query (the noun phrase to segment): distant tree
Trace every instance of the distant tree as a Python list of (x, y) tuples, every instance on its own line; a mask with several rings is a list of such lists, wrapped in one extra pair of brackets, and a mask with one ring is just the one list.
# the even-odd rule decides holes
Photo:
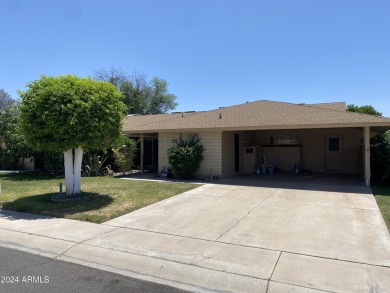
[(20, 102), (12, 99), (8, 94), (3, 91), (1, 101), (4, 102), (0, 111), (0, 135), (5, 143), (4, 147), (0, 145), (0, 163), (3, 168), (12, 169), (23, 168), (23, 164), (28, 160), (33, 159), (35, 165), (56, 171), (61, 170), (61, 166), (63, 166), (63, 158), (59, 157), (59, 154), (55, 152), (45, 151), (36, 151), (27, 145), (26, 138), (22, 133), (20, 127), (20, 112), (19, 110)]
[(167, 89), (168, 84), (165, 80), (154, 77), (149, 84), (150, 92), (149, 98), (147, 104), (145, 111), (146, 114), (159, 114), (166, 113), (170, 110), (176, 109), (177, 103), (175, 102), (176, 98), (175, 94), (170, 94)]
[[(379, 179), (390, 179), (390, 132), (385, 132), (377, 135), (370, 139), (371, 165), (372, 177)], [(357, 106), (353, 104), (347, 105), (347, 111), (378, 116), (382, 116), (382, 113), (373, 107), (369, 105), (361, 106)]]
[(22, 99), (21, 110), (21, 129), (26, 138), (27, 144), (37, 150), (45, 150), (63, 152), (65, 169), (67, 195), (73, 195), (81, 193), (81, 170), (83, 150), (103, 149), (110, 146), (121, 134), (121, 126), (126, 107), (121, 101), (122, 94), (110, 83), (97, 81), (87, 78), (80, 78), (70, 75), (55, 77), (42, 76), (40, 79), (27, 84), (27, 91), (19, 93)]
[(146, 75), (139, 73), (134, 73), (130, 78), (123, 83), (120, 89), (124, 96), (124, 103), (127, 105), (129, 114), (144, 114), (146, 110), (147, 106), (147, 102), (149, 98), (150, 94), (150, 89), (146, 80)]
[(360, 113), (365, 114), (373, 115), (378, 116), (382, 116), (382, 113), (378, 111), (372, 106), (369, 105), (359, 106), (353, 104), (349, 104), (348, 106), (347, 104), (347, 111), (352, 112)]
[(11, 97), (4, 89), (0, 89), (0, 111), (4, 111), (4, 110), (13, 106), (15, 102)]
[(8, 107), (0, 111), (0, 135), (5, 142), (5, 147), (0, 149), (0, 153), (1, 163), (2, 167), (8, 169), (15, 169), (18, 167), (20, 159), (22, 159), (22, 163), (26, 158), (32, 158), (35, 154), (34, 150), (28, 146), (25, 138), (20, 129), (19, 116), (20, 114), (17, 102), (13, 101), (13, 103), (7, 106)]
[(145, 75), (137, 72), (130, 76), (129, 76), (121, 69), (117, 69), (112, 67), (108, 70), (102, 69), (96, 72), (95, 79), (111, 82), (113, 84), (123, 93), (123, 102), (127, 105), (129, 114), (158, 114), (165, 113), (176, 108), (177, 104), (175, 95), (168, 92), (168, 83), (163, 79), (155, 77), (150, 81), (147, 80)]
[(112, 66), (111, 65), (110, 69), (101, 69), (96, 71), (95, 73), (95, 77), (94, 77), (96, 80), (109, 82), (116, 86), (119, 90), (120, 89), (123, 83), (128, 80), (129, 77), (127, 75), (122, 69), (118, 69)]

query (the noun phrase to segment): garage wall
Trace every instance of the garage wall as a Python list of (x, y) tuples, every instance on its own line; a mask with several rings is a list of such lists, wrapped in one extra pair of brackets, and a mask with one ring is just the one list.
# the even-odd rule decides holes
[(272, 135), (298, 135), (301, 145), (301, 163), (304, 168), (314, 172), (327, 172), (325, 164), (326, 136), (341, 136), (343, 140), (343, 173), (362, 173), (362, 165), (359, 156), (359, 152), (362, 136), (362, 128), (341, 128), (339, 129), (321, 129), (289, 130), (257, 131), (255, 132), (256, 142), (262, 145), (269, 144), (269, 137)]
[(203, 177), (212, 175), (217, 176), (222, 176), (222, 132), (214, 131), (210, 131), (208, 132), (180, 132), (159, 133), (158, 144), (159, 142), (159, 160), (158, 167), (160, 172), (164, 166), (169, 166), (167, 154), (168, 149), (175, 144), (171, 141), (175, 139), (178, 141), (181, 133), (183, 139), (186, 139), (196, 133), (200, 139), (200, 143), (204, 146), (205, 150), (203, 154), (204, 158), (202, 162), (200, 168), (196, 174), (197, 177)]
[[(266, 154), (266, 160), (270, 161), (269, 156), (271, 152), (276, 158), (280, 169), (286, 171), (292, 171), (294, 166), (294, 164), (300, 164), (301, 162), (301, 147), (297, 146), (293, 146), (295, 147), (265, 147), (261, 148), (262, 154)], [(264, 156), (263, 156), (260, 161), (262, 164), (264, 161)], [(274, 165), (276, 164), (272, 163), (270, 164)]]
[[(234, 138), (235, 134), (238, 134), (240, 140), (239, 149), (240, 173), (244, 173), (244, 169), (248, 169), (248, 166), (245, 166), (245, 147), (253, 146), (255, 143), (255, 131), (239, 131), (233, 132), (223, 132), (222, 135), (222, 176), (226, 178), (226, 177), (230, 177), (236, 175), (235, 171), (234, 152)], [(254, 162), (249, 168), (250, 169), (254, 169)]]

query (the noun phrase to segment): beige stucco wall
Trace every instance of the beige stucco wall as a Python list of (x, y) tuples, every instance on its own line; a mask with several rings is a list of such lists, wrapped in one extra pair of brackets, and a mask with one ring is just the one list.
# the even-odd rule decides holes
[(222, 176), (225, 177), (235, 176), (234, 153), (234, 132), (223, 132), (222, 135), (222, 159), (223, 157), (222, 166)]
[(159, 133), (158, 141), (159, 147), (159, 160), (158, 167), (160, 172), (164, 166), (169, 166), (167, 154), (168, 149), (174, 145), (173, 140), (179, 140), (180, 134), (181, 134), (183, 139), (186, 139), (193, 134), (196, 133), (200, 139), (200, 143), (204, 146), (205, 150), (203, 154), (204, 158), (202, 162), (200, 168), (196, 174), (197, 177), (216, 176), (222, 176), (222, 152), (221, 148), (222, 140), (222, 133), (219, 131), (211, 131), (207, 132), (180, 132), (166, 132)]

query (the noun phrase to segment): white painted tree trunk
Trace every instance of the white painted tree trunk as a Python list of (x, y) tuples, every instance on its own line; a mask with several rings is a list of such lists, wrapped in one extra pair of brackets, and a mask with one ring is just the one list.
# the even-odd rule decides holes
[(66, 189), (67, 195), (70, 196), (78, 194), (81, 192), (81, 170), (83, 151), (80, 147), (76, 149), (70, 149), (64, 153), (64, 163), (65, 171)]
[(68, 151), (64, 152), (64, 163), (65, 171), (66, 189), (67, 195), (71, 195), (73, 194), (74, 186), (74, 179), (73, 160), (73, 149), (69, 149)]

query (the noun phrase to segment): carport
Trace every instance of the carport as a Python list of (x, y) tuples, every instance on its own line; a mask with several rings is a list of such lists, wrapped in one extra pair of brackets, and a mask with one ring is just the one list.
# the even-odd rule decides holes
[(344, 128), (288, 129), (258, 130), (242, 131), (230, 131), (222, 133), (223, 141), (223, 177), (229, 177), (244, 174), (264, 174), (265, 167), (273, 167), (283, 173), (292, 173), (296, 167), (300, 173), (324, 173), (353, 174), (358, 175), (365, 179), (367, 185), (369, 185), (370, 175), (370, 152), (369, 141), (370, 137), (376, 134), (378, 130), (372, 132), (370, 127), (356, 127)]

